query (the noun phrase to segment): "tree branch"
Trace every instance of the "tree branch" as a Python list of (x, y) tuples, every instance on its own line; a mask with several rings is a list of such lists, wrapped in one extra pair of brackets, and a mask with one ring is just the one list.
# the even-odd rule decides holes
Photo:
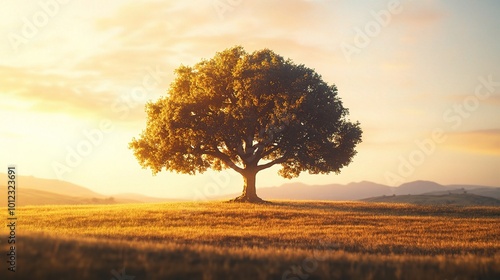
[(216, 147), (214, 151), (210, 151), (206, 150), (202, 151), (203, 154), (205, 154), (213, 156), (220, 159), (221, 160), (231, 168), (237, 172), (241, 174), (243, 171), (243, 169), (239, 167), (233, 162), (229, 156), (223, 153), (217, 148)]
[(279, 146), (277, 145), (274, 146), (270, 149), (264, 152), (260, 153), (260, 157), (263, 158), (269, 155), (273, 152), (277, 150), (278, 150)]
[(278, 164), (286, 162), (288, 159), (288, 157), (286, 153), (285, 155), (268, 163), (261, 165), (257, 166), (257, 170), (260, 171), (264, 169), (266, 169), (276, 164)]

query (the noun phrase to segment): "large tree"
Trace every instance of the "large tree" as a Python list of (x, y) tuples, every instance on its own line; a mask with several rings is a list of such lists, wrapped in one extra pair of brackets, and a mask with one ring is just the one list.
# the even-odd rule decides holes
[(314, 70), (285, 59), (267, 48), (249, 54), (241, 47), (237, 46), (218, 53), (210, 60), (203, 60), (192, 67), (182, 66), (175, 70), (176, 76), (166, 96), (146, 105), (147, 125), (139, 139), (133, 139), (130, 145), (143, 168), (151, 168), (154, 175), (163, 169), (190, 174), (201, 173), (210, 168), (219, 171), (229, 167), (244, 177), (243, 193), (235, 201), (256, 202), (263, 201), (256, 195), (256, 173), (274, 165), (282, 165), (278, 175), (288, 178), (297, 177), (303, 170), (313, 174), (334, 172), (339, 173), (341, 168), (349, 164), (356, 153), (355, 146), (361, 142), (361, 130), (358, 122), (350, 122), (347, 118), (348, 112), (337, 95), (337, 87), (326, 83)]

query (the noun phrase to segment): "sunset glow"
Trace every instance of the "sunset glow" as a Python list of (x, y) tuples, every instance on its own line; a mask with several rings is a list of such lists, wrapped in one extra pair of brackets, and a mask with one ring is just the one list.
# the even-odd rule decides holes
[[(371, 1), (363, 3), (356, 1), (291, 0), (287, 1), (105, 1), (37, 1), (10, 1), (3, 4), (0, 21), (3, 39), (0, 49), (0, 164), (6, 170), (8, 164), (17, 164), (19, 175), (66, 180), (104, 194), (137, 193), (150, 196), (195, 199), (197, 194), (216, 195), (241, 192), (242, 178), (232, 170), (220, 174), (211, 171), (195, 177), (165, 172), (152, 177), (151, 170), (142, 170), (127, 144), (145, 128), (146, 120), (144, 105), (163, 96), (174, 78), (174, 70), (181, 65), (192, 65), (232, 46), (241, 45), (249, 52), (266, 48), (315, 70), (328, 83), (335, 84), (351, 120), (360, 122), (364, 134), (353, 162), (338, 175), (303, 175), (291, 181), (312, 184), (348, 183), (366, 180), (393, 186), (416, 180), (429, 180), (444, 184), (456, 183), (500, 186), (500, 22), (498, 1)], [(277, 186), (290, 181), (277, 176), (276, 167), (259, 173), (256, 187)], [(216, 184), (218, 188), (208, 193), (206, 186)], [(401, 165), (411, 165), (410, 171), (401, 172)]]

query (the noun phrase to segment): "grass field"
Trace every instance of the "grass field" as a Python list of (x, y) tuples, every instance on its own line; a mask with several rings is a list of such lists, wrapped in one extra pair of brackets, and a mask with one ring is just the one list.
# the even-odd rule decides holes
[[(17, 273), (8, 272), (6, 262), (0, 273), (0, 279), (262, 279), (500, 279), (500, 207), (442, 207), (356, 202), (297, 202), (277, 201), (270, 204), (255, 205), (223, 202), (139, 204), (82, 206), (39, 206), (18, 208), (17, 243)], [(7, 248), (6, 238), (2, 248)], [(6, 221), (6, 212), (1, 216)]]

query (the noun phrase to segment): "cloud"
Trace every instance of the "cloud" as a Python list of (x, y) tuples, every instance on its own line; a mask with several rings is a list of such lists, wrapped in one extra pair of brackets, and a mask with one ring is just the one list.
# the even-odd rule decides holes
[(242, 45), (249, 51), (265, 48), (270, 48), (287, 57), (291, 57), (298, 63), (307, 63), (307, 61), (324, 61), (326, 57), (335, 59), (331, 52), (333, 44), (325, 46), (317, 43), (311, 36), (325, 41), (327, 26), (311, 19), (319, 16), (326, 19), (332, 18), (332, 11), (325, 11), (322, 1), (288, 1), (285, 8), (283, 2), (274, 0), (261, 2), (244, 1), (226, 10), (221, 18), (213, 5), (218, 1), (179, 1), (135, 2), (125, 4), (108, 16), (95, 19), (93, 27), (97, 35), (109, 34), (109, 40), (97, 51), (92, 51), (83, 59), (72, 65), (70, 71), (92, 76), (111, 84), (114, 91), (130, 89), (141, 84), (147, 68), (161, 68), (165, 74), (152, 91), (149, 99), (154, 99), (163, 94), (174, 77), (172, 72), (181, 64), (192, 65), (204, 58), (211, 58), (216, 52), (235, 45)]
[(61, 75), (44, 73), (43, 70), (33, 70), (22, 68), (0, 66), (0, 95), (7, 99), (14, 100), (24, 108), (34, 111), (50, 114), (57, 114), (78, 115), (88, 117), (112, 117), (110, 106), (111, 102), (117, 98), (116, 93), (97, 87), (100, 78), (91, 76), (81, 77), (70, 77)]
[(491, 106), (500, 107), (500, 96), (498, 95), (493, 95), (495, 96), (490, 96), (490, 97), (481, 101)]
[[(443, 100), (445, 100), (454, 103), (462, 103), (466, 100), (471, 97), (475, 97), (474, 92), (472, 92), (468, 94), (452, 94), (443, 96)], [(478, 99), (481, 105), (486, 105), (494, 107), (500, 107), (500, 96), (498, 95), (489, 95), (489, 96), (483, 99)], [(481, 92), (481, 94), (485, 94), (485, 92)]]
[[(16, 67), (0, 66), (0, 94), (14, 100), (30, 110), (47, 114), (64, 114), (95, 118), (123, 119), (127, 121), (136, 121), (144, 118), (143, 108), (142, 104), (149, 99), (155, 99), (166, 91), (173, 77), (173, 70), (181, 64), (194, 64), (202, 58), (212, 57), (216, 51), (240, 44), (246, 47), (248, 51), (268, 47), (286, 56), (292, 56), (298, 63), (302, 63), (304, 57), (327, 57), (329, 50), (301, 38), (314, 33), (320, 38), (322, 29), (310, 19), (317, 13), (324, 17), (328, 13), (321, 8), (322, 3), (296, 0), (287, 2), (286, 7), (279, 1), (254, 2), (244, 1), (224, 13), (224, 18), (220, 17), (213, 5), (214, 1), (160, 1), (136, 2), (124, 4), (115, 13), (94, 20), (93, 29), (95, 38), (109, 38), (104, 42), (100, 41), (97, 49), (91, 44), (76, 55), (65, 57), (63, 63), (54, 62), (58, 72), (46, 70), (52, 68)], [(152, 88), (148, 89), (146, 98), (134, 101), (133, 108), (123, 109), (124, 99), (128, 98), (130, 104), (131, 92), (137, 87), (141, 87), (145, 78), (151, 71), (147, 69), (161, 69), (162, 76)], [(44, 42), (48, 46), (56, 42)]]
[(443, 11), (443, 9), (439, 7), (439, 3), (436, 1), (412, 1), (414, 2), (405, 1), (403, 4), (403, 12), (394, 17), (392, 24), (402, 28), (402, 32), (399, 38), (401, 43), (409, 45), (417, 45), (421, 43), (424, 38), (429, 38), (430, 35), (440, 31), (439, 24), (447, 17), (447, 13)]
[(445, 13), (437, 9), (433, 8), (415, 8), (409, 7), (400, 17), (396, 17), (395, 22), (401, 23), (415, 27), (430, 27), (438, 22), (445, 17)]
[(429, 27), (443, 19), (447, 16), (444, 5), (438, 1), (430, 0), (423, 0), (419, 1), (401, 1), (402, 13), (394, 17), (395, 22), (404, 24), (415, 27)]
[(489, 155), (496, 156), (500, 155), (500, 129), (490, 129), (486, 130), (477, 130), (473, 131), (457, 132), (448, 134), (448, 138), (443, 145), (447, 148), (460, 151), (465, 152), (476, 154), (484, 154)]
[[(235, 45), (264, 46), (272, 48), (280, 47), (290, 49), (294, 47), (303, 51), (303, 46), (309, 46), (312, 54), (318, 48), (318, 41), (311, 38), (326, 40), (331, 33), (327, 22), (334, 18), (335, 13), (331, 10), (327, 11), (322, 1), (287, 1), (285, 7), (283, 2), (274, 0), (257, 2), (243, 1), (224, 11), (221, 18), (214, 6), (218, 2), (226, 3), (226, 1), (208, 1), (182, 2), (178, 1), (154, 2), (137, 2), (125, 5), (114, 14), (96, 20), (95, 27), (98, 32), (115, 32), (111, 44), (101, 53), (78, 66), (82, 69), (98, 71), (108, 77), (116, 68), (131, 71), (141, 66), (168, 62), (170, 67), (175, 67), (181, 63), (190, 64), (202, 57), (206, 58), (221, 50)], [(311, 20), (319, 17), (326, 20), (322, 22)]]

